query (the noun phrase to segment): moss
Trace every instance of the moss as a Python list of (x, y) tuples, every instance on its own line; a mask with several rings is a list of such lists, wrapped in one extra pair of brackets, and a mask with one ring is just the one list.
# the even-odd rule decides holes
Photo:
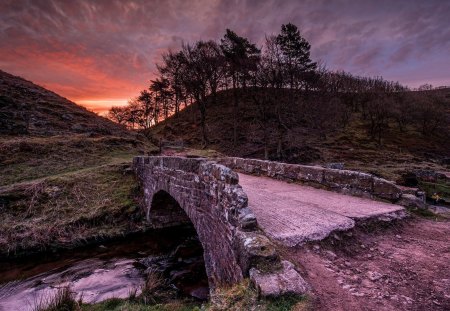
[(292, 310), (301, 311), (311, 310), (311, 305), (309, 301), (306, 297), (301, 296), (289, 295), (291, 296), (286, 296), (271, 300), (267, 300), (267, 304), (266, 311), (290, 311)]
[(442, 198), (447, 200), (450, 201), (450, 184), (448, 183), (444, 180), (439, 180), (436, 182), (427, 182), (421, 181), (419, 182), (419, 186), (422, 190), (426, 192), (427, 196), (429, 197), (435, 192), (439, 194)]
[(303, 296), (285, 296), (272, 299), (267, 299), (259, 298), (257, 292), (251, 285), (248, 279), (245, 279), (244, 281), (231, 287), (220, 288), (215, 291), (211, 298), (211, 302), (204, 307), (204, 310), (213, 311), (239, 311), (244, 310), (267, 311), (311, 310), (311, 304), (310, 300)]

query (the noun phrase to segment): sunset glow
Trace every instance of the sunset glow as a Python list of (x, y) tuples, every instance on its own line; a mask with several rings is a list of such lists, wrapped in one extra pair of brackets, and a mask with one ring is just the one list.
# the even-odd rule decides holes
[(427, 82), (437, 86), (450, 84), (449, 60), (450, 36), (448, 21), (450, 14), (450, 3), (443, 1), (324, 1), (182, 1), (43, 1), (7, 0), (0, 3), (0, 38), (2, 45), (0, 52), (0, 69), (33, 81), (99, 113), (104, 113), (111, 105), (122, 105), (148, 85), (156, 70), (155, 65), (163, 51), (179, 48), (183, 42), (190, 42), (201, 39), (219, 39), (228, 27), (261, 45), (265, 35), (277, 32), (282, 23), (291, 22), (297, 24), (312, 46), (312, 58), (323, 63), (331, 70), (345, 70), (357, 75), (382, 76), (389, 80), (397, 80), (413, 88)]
[(77, 100), (75, 101), (76, 103), (85, 107), (88, 109), (100, 114), (104, 114), (106, 110), (107, 110), (112, 106), (126, 106), (129, 100), (125, 99), (105, 99), (103, 100)]

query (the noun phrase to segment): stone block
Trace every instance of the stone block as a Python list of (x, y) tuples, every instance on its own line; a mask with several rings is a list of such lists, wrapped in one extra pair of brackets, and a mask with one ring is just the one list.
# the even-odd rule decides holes
[(267, 176), (271, 177), (272, 178), (283, 179), (285, 164), (276, 162), (269, 162), (268, 165)]
[(298, 169), (297, 180), (303, 182), (311, 182), (321, 184), (323, 183), (324, 173), (324, 168), (316, 166), (310, 166), (298, 165), (299, 171)]
[(252, 231), (257, 229), (257, 222), (256, 217), (248, 207), (244, 208), (242, 208), (238, 210), (238, 224), (239, 228), (245, 231)]
[(330, 188), (341, 189), (356, 189), (361, 190), (367, 192), (372, 192), (373, 176), (369, 174), (358, 172), (345, 170), (325, 169), (324, 172), (324, 184)]
[(276, 251), (275, 245), (265, 236), (257, 232), (247, 232), (239, 231), (236, 232), (234, 244), (239, 257), (238, 261), (244, 275), (249, 271), (249, 269), (254, 267), (260, 270), (265, 270), (269, 267), (279, 264), (279, 256)]
[(283, 179), (290, 181), (295, 181), (298, 179), (298, 175), (301, 169), (302, 168), (298, 165), (292, 164), (283, 164), (284, 167), (283, 172), (283, 176), (282, 174)]
[(407, 194), (403, 193), (401, 197), (397, 204), (410, 208), (426, 209), (426, 205), (423, 199), (412, 194)]
[(400, 198), (402, 194), (401, 190), (398, 186), (393, 183), (381, 178), (374, 177), (373, 180), (373, 195), (380, 198), (392, 201), (397, 201), (395, 200), (401, 199)]
[(256, 268), (252, 268), (249, 273), (251, 282), (255, 287), (261, 297), (274, 298), (286, 295), (303, 295), (310, 289), (307, 283), (295, 269), (293, 264), (287, 261), (281, 261), (281, 269), (278, 271), (273, 271), (265, 272), (261, 271)]

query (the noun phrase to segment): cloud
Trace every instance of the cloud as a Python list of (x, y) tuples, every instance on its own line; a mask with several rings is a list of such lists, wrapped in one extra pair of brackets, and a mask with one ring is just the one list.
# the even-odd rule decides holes
[(152, 1), (136, 0), (125, 1), (115, 0), (2, 0), (0, 4), (0, 68), (46, 86), (66, 97), (76, 101), (102, 101), (106, 99), (124, 101), (134, 96), (152, 79), (155, 72), (154, 63), (160, 61), (160, 54), (169, 48), (178, 49), (183, 42), (190, 42), (201, 39), (220, 39), (228, 27), (262, 46), (265, 35), (279, 32), (281, 23), (294, 22), (312, 45), (312, 58), (326, 62), (328, 68), (344, 70), (358, 74), (379, 75), (415, 86), (431, 78), (439, 84), (450, 84), (449, 62), (448, 57), (450, 49), (450, 28), (447, 23), (450, 12), (450, 2), (440, 1), (400, 0), (396, 1), (378, 0), (355, 1), (345, 0), (326, 1), (226, 0), (156, 0)]

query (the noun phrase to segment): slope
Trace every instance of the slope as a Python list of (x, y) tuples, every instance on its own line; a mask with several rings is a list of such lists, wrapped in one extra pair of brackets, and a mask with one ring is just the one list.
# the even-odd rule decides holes
[[(281, 161), (293, 163), (325, 165), (332, 163), (343, 163), (346, 168), (368, 172), (392, 180), (398, 180), (405, 172), (413, 170), (445, 170), (450, 156), (450, 145), (445, 142), (450, 140), (450, 124), (444, 124), (442, 130), (432, 135), (423, 135), (416, 126), (408, 125), (408, 129), (401, 131), (394, 122), (389, 123), (381, 144), (369, 136), (366, 121), (362, 121), (361, 112), (351, 112), (346, 128), (334, 125), (327, 128), (327, 120), (324, 120), (325, 128), (311, 127), (303, 109), (299, 108), (290, 114), (294, 120), (289, 127), (283, 141), (285, 155)], [(258, 119), (258, 107), (249, 95), (244, 93), (241, 97), (238, 118), (238, 143), (233, 147), (233, 118), (232, 95), (230, 91), (219, 92), (215, 105), (211, 100), (207, 106), (206, 126), (210, 143), (207, 147), (231, 156), (264, 158), (264, 136), (263, 127)], [(171, 141), (183, 140), (186, 145), (193, 147), (201, 147), (200, 117), (196, 103), (186, 108), (177, 115), (171, 117), (150, 129), (150, 133), (156, 143), (160, 138)], [(268, 119), (269, 159), (276, 159), (277, 137), (277, 131), (274, 119)], [(325, 118), (313, 109), (320, 109), (320, 98), (314, 98), (306, 106), (315, 118)], [(447, 115), (450, 116), (450, 89), (436, 90), (447, 97)], [(317, 105), (313, 102), (317, 100)]]
[(0, 212), (2, 219), (0, 226), (0, 256), (27, 254), (31, 251), (41, 251), (49, 248), (72, 247), (91, 241), (110, 238), (146, 228), (138, 201), (138, 186), (129, 170), (129, 165), (133, 156), (156, 149), (142, 135), (132, 132), (65, 99), (52, 92), (23, 79), (0, 71)]

